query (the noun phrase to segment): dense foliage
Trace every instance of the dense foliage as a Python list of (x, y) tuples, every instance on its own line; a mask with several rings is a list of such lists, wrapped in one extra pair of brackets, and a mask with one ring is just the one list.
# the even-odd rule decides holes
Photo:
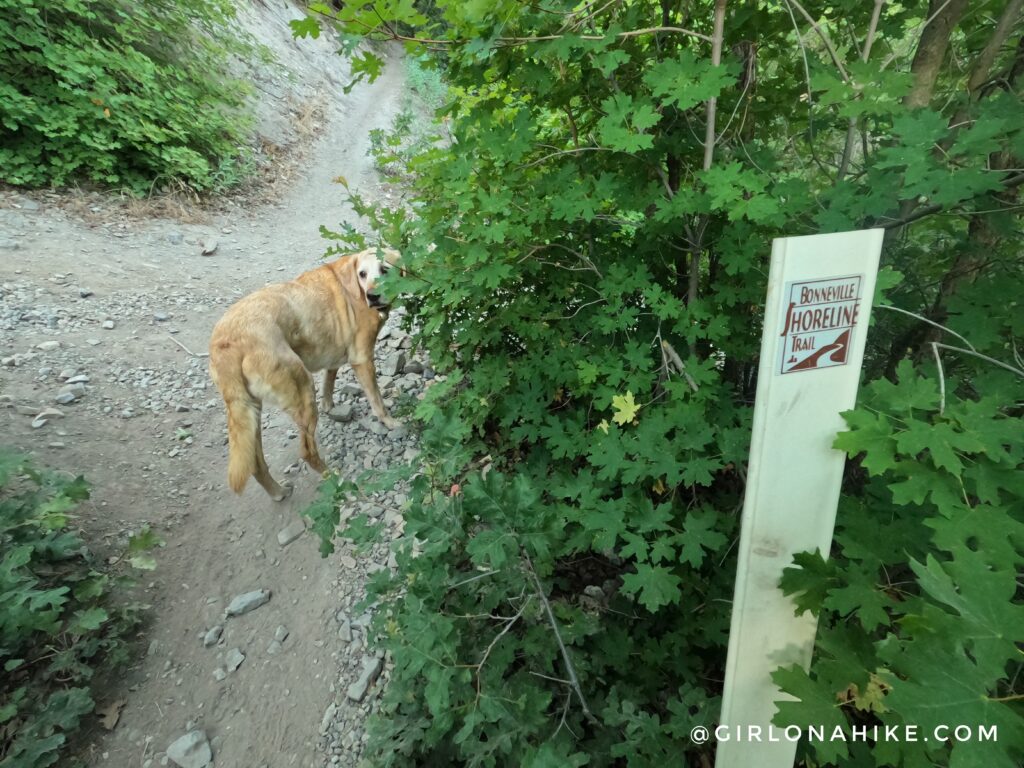
[(245, 84), (226, 75), (227, 53), (248, 47), (229, 27), (234, 8), (223, 0), (162, 0), (132, 4), (123, 0), (59, 0), (54, 4), (29, 0), (0, 0), (0, 181), (19, 186), (61, 185), (82, 179), (139, 193), (180, 183), (195, 190), (222, 189), (238, 181), (245, 168), (245, 147), (250, 119), (244, 109)]
[[(24, 456), (0, 451), (0, 667), (0, 765), (4, 768), (41, 768), (55, 764), (65, 754), (69, 736), (82, 726), (84, 717), (94, 710), (92, 683), (96, 674), (128, 660), (125, 637), (138, 623), (143, 606), (115, 603), (111, 598), (116, 578), (95, 563), (80, 537), (71, 529), (74, 508), (90, 495), (83, 477), (73, 479), (34, 468)], [(154, 536), (146, 530), (131, 540), (126, 558), (136, 567), (148, 569), (155, 563), (146, 552), (155, 542)]]
[[(1019, 2), (726, 3), (635, 0), (607, 3), (437, 3), (429, 17), (398, 1), (313, 8), (300, 33), (328, 16), (350, 34), (416, 39), (409, 48), (439, 50), (453, 98), (443, 111), (454, 139), (413, 159), (409, 207), (391, 212), (355, 200), (385, 241), (404, 249), (410, 276), (391, 285), (406, 292), (420, 339), (444, 378), (416, 408), (424, 426), (422, 471), (414, 477), (397, 576), (378, 575), (379, 638), (397, 665), (372, 737), (373, 764), (494, 766), (651, 765), (708, 765), (715, 747), (688, 742), (691, 726), (717, 722), (771, 237), (879, 226), (888, 228), (880, 285), (893, 309), (874, 312), (861, 403), (836, 445), (851, 455), (832, 558), (802, 554), (782, 582), (800, 608), (820, 614), (821, 633), (811, 670), (781, 669), (777, 681), (796, 700), (782, 705), (777, 723), (999, 725), (996, 743), (807, 744), (804, 765), (1016, 766), (1024, 759), (1021, 592), (1017, 575), (1024, 556), (1021, 424), (1024, 378), (1017, 340), (1024, 331), (1018, 188), (1024, 156), (1023, 46)], [(313, 512), (329, 536), (338, 514), (323, 502)], [(365, 53), (355, 69), (373, 78), (381, 62)], [(714, 9), (726, 8), (719, 64)], [(326, 503), (349, 490), (329, 481)], [(349, 227), (342, 236), (359, 246), (364, 241)]]

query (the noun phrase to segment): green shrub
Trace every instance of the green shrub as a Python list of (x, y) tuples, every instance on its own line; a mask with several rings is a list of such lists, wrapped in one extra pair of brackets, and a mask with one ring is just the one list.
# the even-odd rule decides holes
[[(880, 285), (893, 305), (949, 327), (972, 345), (897, 312), (876, 312), (866, 352), (864, 399), (837, 444), (851, 455), (833, 560), (803, 554), (784, 581), (802, 609), (820, 612), (822, 630), (810, 673), (781, 669), (778, 682), (796, 699), (785, 704), (778, 722), (929, 725), (953, 714), (1000, 724), (998, 743), (802, 746), (804, 766), (1020, 765), (1024, 758), (1021, 591), (1017, 574), (1024, 554), (1021, 429), (1024, 258), (1019, 247), (1024, 120), (1015, 37), (999, 39), (1001, 3), (805, 4), (826, 42), (784, 3), (729, 4), (723, 62), (714, 66), (707, 41), (678, 30), (711, 36), (714, 3), (453, 3), (443, 6), (444, 27), (432, 28), (405, 2), (349, 3), (336, 15), (343, 29), (386, 36), (398, 21), (447, 52), (452, 142), (414, 159), (410, 211), (387, 211), (353, 198), (380, 238), (403, 249), (409, 277), (389, 276), (390, 292), (404, 291), (419, 338), (441, 375), (416, 410), (425, 432), (394, 574), (376, 575), (377, 636), (396, 664), (370, 743), (372, 764), (386, 766), (707, 766), (715, 745), (689, 742), (690, 727), (718, 722), (771, 238), (889, 225)], [(333, 504), (352, 489), (329, 481), (313, 513), (329, 538), (339, 518)], [(940, 70), (923, 72), (916, 52), (945, 28), (949, 50)], [(717, 98), (714, 153), (706, 157), (707, 99)], [(944, 27), (925, 23), (940, 9), (965, 9), (963, 17)], [(963, 76), (978, 66), (988, 85), (968, 93)], [(860, 52), (869, 27), (877, 34), (866, 62)], [(351, 226), (339, 237), (356, 247), (364, 242)], [(373, 535), (359, 518), (346, 535)], [(941, 338), (962, 352), (931, 346)]]
[[(82, 477), (71, 480), (57, 474), (37, 471), (23, 456), (0, 451), (0, 668), (0, 765), (4, 768), (40, 768), (55, 764), (64, 753), (69, 738), (94, 708), (92, 685), (96, 673), (127, 661), (126, 636), (140, 621), (141, 604), (116, 605), (110, 597), (116, 578), (96, 564), (78, 535), (69, 528), (74, 508), (90, 494)], [(155, 543), (152, 533), (144, 531), (130, 542), (128, 555), (135, 566), (150, 569), (154, 562), (144, 551)]]
[(233, 18), (233, 7), (223, 0), (164, 0), (130, 3), (120, 0), (60, 0), (54, 5), (31, 0), (0, 0), (0, 181), (19, 186), (61, 185), (77, 181), (87, 181), (143, 193), (178, 181), (198, 190), (220, 189), (238, 181), (238, 171), (230, 169), (245, 159), (250, 118), (243, 108), (247, 85), (224, 74), (228, 50), (249, 51), (228, 26)]

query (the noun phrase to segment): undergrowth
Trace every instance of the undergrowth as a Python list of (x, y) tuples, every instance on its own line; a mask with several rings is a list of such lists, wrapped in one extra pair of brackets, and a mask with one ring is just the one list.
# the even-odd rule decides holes
[(244, 105), (250, 86), (225, 74), (229, 54), (254, 55), (258, 49), (232, 26), (234, 7), (224, 0), (160, 0), (135, 4), (121, 0), (58, 0), (54, 4), (31, 0), (0, 0), (0, 181), (24, 187), (54, 186), (83, 181), (143, 194), (175, 183), (199, 191), (221, 191), (238, 184), (251, 170), (247, 142), (252, 119)]
[[(74, 528), (74, 509), (90, 496), (85, 480), (38, 469), (25, 456), (0, 450), (0, 668), (0, 765), (4, 768), (42, 768), (70, 758), (67, 753), (69, 740), (97, 705), (93, 685), (98, 673), (123, 665), (129, 658), (128, 638), (139, 624), (147, 606), (122, 600), (117, 594), (126, 577), (96, 561)], [(135, 568), (150, 570), (156, 565), (148, 551), (159, 542), (147, 528), (131, 538), (122, 559)]]

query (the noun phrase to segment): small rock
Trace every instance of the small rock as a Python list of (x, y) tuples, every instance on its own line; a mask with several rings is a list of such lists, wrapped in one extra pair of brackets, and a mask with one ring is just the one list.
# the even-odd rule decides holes
[(275, 631), (275, 640), (282, 643), (286, 640), (289, 635), (288, 629), (284, 625), (279, 625)]
[(236, 671), (245, 659), (245, 655), (237, 647), (227, 652), (225, 659), (226, 670), (230, 673)]
[(167, 748), (166, 754), (174, 763), (182, 768), (204, 768), (212, 762), (212, 752), (206, 734), (201, 730), (193, 730), (175, 741)]
[(113, 320), (107, 320), (102, 323), (102, 327), (107, 330), (112, 330), (115, 328), (115, 324)]
[(355, 396), (359, 395), (363, 392), (359, 385), (351, 383), (346, 383), (341, 386), (339, 391), (342, 395)]
[(320, 726), (320, 735), (326, 735), (330, 729), (330, 727), (333, 722), (334, 716), (337, 710), (337, 704), (332, 702), (325, 711)]
[(77, 369), (73, 367), (69, 367), (62, 370), (58, 375), (58, 380), (65, 380), (69, 379), (73, 377), (77, 374)]
[(85, 288), (79, 288), (79, 296), (84, 299), (84, 298), (88, 298), (94, 295), (94, 293), (92, 290)]
[(337, 422), (342, 422), (342, 423), (351, 421), (353, 417), (353, 406), (349, 404), (339, 404), (331, 408), (328, 413), (329, 418)]
[(55, 399), (58, 404), (66, 405), (76, 401), (78, 399), (76, 394), (74, 392), (67, 390), (59, 392)]
[(27, 198), (23, 198), (19, 204), (22, 210), (32, 212), (38, 211), (40, 208), (40, 204), (33, 200)]
[(382, 436), (388, 434), (388, 429), (375, 418), (361, 420), (361, 423), (365, 428), (374, 434)]
[(219, 243), (217, 237), (206, 237), (201, 243), (201, 255), (206, 256), (212, 255), (217, 250)]
[(281, 642), (277, 640), (274, 640), (268, 645), (267, 652), (268, 655), (276, 655), (281, 652), (283, 647)]
[(271, 597), (271, 591), (267, 589), (262, 589), (236, 596), (227, 607), (226, 612), (227, 616), (239, 616), (256, 609), (267, 603)]
[(185, 238), (181, 232), (174, 231), (168, 233), (165, 237), (168, 242), (174, 245), (181, 244)]
[(0, 238), (0, 250), (18, 250), (20, 247), (19, 243), (9, 238)]
[(380, 373), (386, 376), (395, 376), (402, 372), (406, 363), (406, 358), (404, 352), (396, 352), (386, 358), (381, 364)]
[(88, 338), (85, 342), (91, 346), (97, 346), (101, 344), (101, 340), (93, 338)]
[(209, 629), (204, 636), (203, 643), (204, 647), (212, 647), (218, 642), (222, 635), (223, 631), (223, 625), (216, 625)]
[(359, 678), (348, 687), (347, 694), (349, 699), (356, 702), (362, 702), (370, 685), (377, 679), (382, 667), (382, 660), (376, 657), (364, 657), (362, 669)]
[(178, 404), (175, 408), (175, 412), (182, 413), (188, 412), (191, 410), (189, 406), (182, 404)]
[(90, 380), (89, 376), (80, 374), (68, 378), (65, 383), (68, 385), (81, 384), (88, 383)]
[(227, 677), (227, 672), (222, 668), (219, 667), (214, 669), (212, 674), (215, 679), (219, 682), (223, 681)]
[(424, 370), (423, 364), (418, 361), (412, 360), (407, 362), (403, 368), (403, 373), (408, 374), (421, 374)]
[(60, 342), (55, 340), (50, 340), (36, 345), (36, 348), (42, 351), (52, 351), (60, 348)]
[(166, 321), (170, 319), (169, 315), (165, 312), (161, 311), (153, 312), (153, 317), (155, 321), (162, 322)]
[(339, 639), (346, 643), (350, 643), (352, 639), (352, 630), (351, 623), (348, 619), (344, 620), (339, 629), (338, 634)]
[(305, 530), (305, 525), (303, 519), (298, 519), (283, 529), (276, 535), (280, 546), (284, 547), (291, 543), (302, 535)]

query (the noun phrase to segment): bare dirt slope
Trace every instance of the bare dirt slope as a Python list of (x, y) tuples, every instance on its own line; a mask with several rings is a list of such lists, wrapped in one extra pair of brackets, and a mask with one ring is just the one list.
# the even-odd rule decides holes
[[(295, 522), (314, 494), (317, 480), (305, 467), (297, 468), (293, 425), (273, 408), (266, 413), (265, 445), (272, 470), (281, 479), (288, 467), (297, 491), (282, 504), (273, 504), (253, 481), (239, 497), (225, 487), (224, 411), (203, 359), (188, 352), (204, 352), (212, 326), (232, 300), (267, 283), (282, 281), (317, 264), (325, 247), (317, 229), (347, 216), (337, 175), (372, 200), (381, 195), (368, 153), (368, 130), (389, 125), (402, 93), (402, 67), (393, 57), (383, 77), (344, 96), (335, 88), (323, 131), (284, 198), (262, 208), (212, 214), (204, 224), (130, 219), (100, 199), (88, 211), (69, 213), (64, 197), (0, 192), (0, 379), (2, 443), (33, 452), (43, 464), (86, 475), (94, 490), (78, 522), (97, 554), (119, 553), (130, 533), (148, 523), (167, 543), (156, 552), (157, 570), (143, 574), (136, 597), (152, 605), (151, 620), (140, 639), (141, 659), (120, 681), (114, 681), (100, 708), (123, 699), (120, 722), (109, 734), (93, 723), (84, 751), (91, 764), (129, 767), (167, 764), (166, 746), (190, 729), (201, 728), (211, 740), (215, 766), (320, 766), (333, 759), (334, 764), (354, 764), (359, 731), (326, 745), (320, 731), (326, 709), (346, 728), (357, 728), (362, 713), (343, 691), (360, 669), (359, 618), (336, 617), (340, 605), (356, 601), (368, 564), (343, 549), (324, 561), (310, 533), (282, 547), (277, 534)], [(343, 424), (321, 417), (320, 434), (330, 465), (371, 467), (401, 459), (415, 449), (403, 433), (372, 434), (364, 398), (348, 395), (359, 421)], [(253, 612), (223, 621), (224, 610), (233, 597), (259, 588), (272, 591), (271, 600)], [(54, 402), (69, 378), (80, 381), (74, 403)], [(395, 355), (405, 341), (396, 333), (383, 341), (379, 353)], [(219, 644), (204, 648), (203, 635), (217, 624), (224, 627)], [(414, 388), (398, 371), (384, 382), (394, 391)], [(51, 406), (63, 413), (34, 428), (34, 415)], [(234, 648), (245, 655), (240, 667), (229, 672)], [(402, 500), (393, 496), (380, 500), (383, 508)], [(216, 240), (213, 254), (201, 253)]]

